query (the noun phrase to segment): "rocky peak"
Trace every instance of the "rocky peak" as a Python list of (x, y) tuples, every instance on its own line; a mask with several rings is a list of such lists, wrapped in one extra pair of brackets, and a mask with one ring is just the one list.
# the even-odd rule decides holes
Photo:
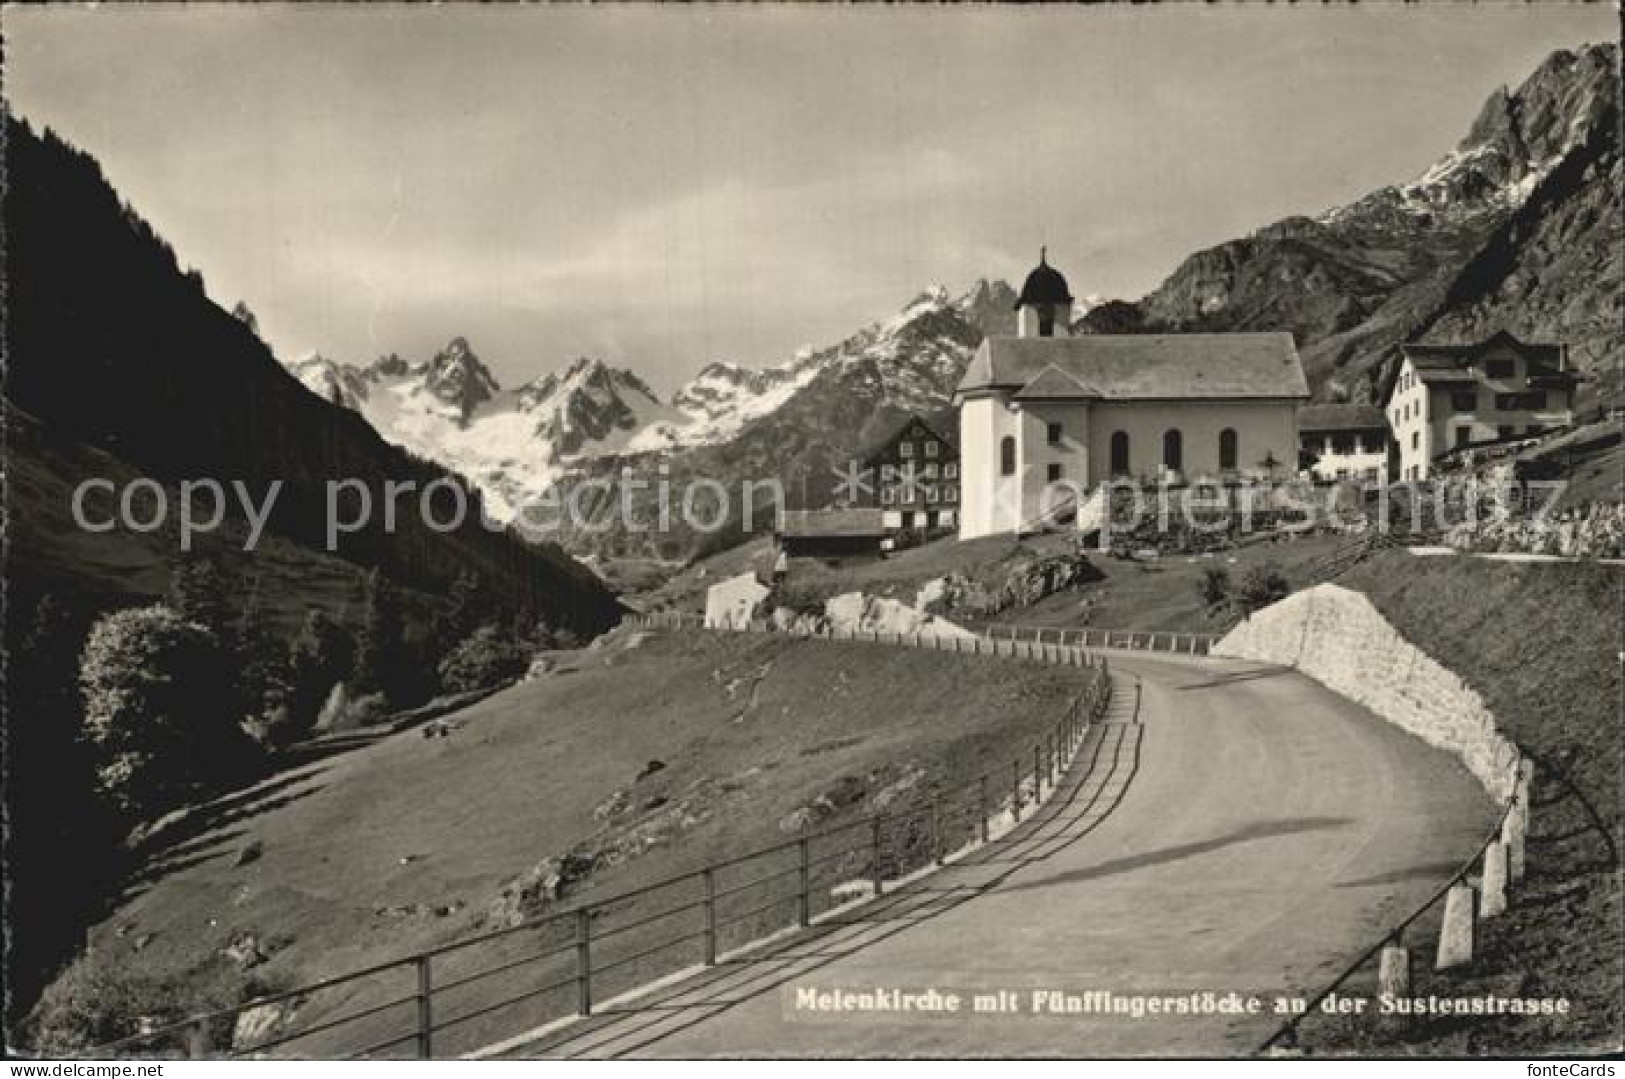
[(500, 390), (500, 386), (463, 337), (456, 337), (429, 362), (424, 379), (425, 389), (438, 400), (456, 410), (459, 422), (465, 423), (476, 407), (492, 399)]

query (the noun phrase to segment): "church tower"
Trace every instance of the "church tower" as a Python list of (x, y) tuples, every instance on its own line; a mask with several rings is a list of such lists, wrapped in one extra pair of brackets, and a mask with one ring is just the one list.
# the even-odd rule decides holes
[(1037, 337), (1070, 336), (1070, 325), (1074, 300), (1065, 277), (1047, 264), (1047, 248), (1041, 248), (1040, 264), (1027, 276), (1016, 305), (1018, 337)]

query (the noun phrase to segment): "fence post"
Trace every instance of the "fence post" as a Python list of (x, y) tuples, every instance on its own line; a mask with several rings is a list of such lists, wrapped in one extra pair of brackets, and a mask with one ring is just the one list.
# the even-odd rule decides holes
[(1020, 764), (1019, 758), (1012, 761), (1012, 823), (1019, 823), (1020, 819), (1021, 794), (1020, 773)]
[(717, 928), (715, 878), (713, 869), (708, 867), (702, 871), (704, 887), (705, 937), (705, 965), (710, 966), (715, 965), (717, 954)]
[(590, 941), (590, 909), (581, 907), (576, 914), (576, 946), (578, 1001), (578, 1016), (591, 1016), (592, 1003)]
[(433, 1050), (432, 1043), (433, 1022), (432, 1011), (432, 985), (429, 955), (421, 955), (415, 959), (417, 988), (416, 997), (418, 1059), (431, 1059)]
[[(1381, 950), (1378, 981), (1378, 993), (1395, 999), (1409, 999), (1411, 995), (1412, 972), (1410, 951), (1398, 943), (1391, 943)], [(1405, 1016), (1396, 1013), (1387, 1017), (1385, 1025), (1398, 1029), (1406, 1024)]]
[(209, 1043), (206, 1019), (200, 1019), (187, 1027), (185, 1033), (185, 1048), (187, 1059), (194, 1060), (200, 1060), (207, 1059)]
[(879, 898), (883, 893), (881, 861), (883, 834), (881, 817), (877, 814), (872, 820), (872, 844), (873, 848), (872, 869), (872, 883), (874, 895)]
[(989, 777), (984, 773), (979, 779), (978, 792), (978, 813), (980, 825), (980, 839), (983, 844), (989, 843), (990, 833), (988, 795)]
[(799, 877), (798, 920), (800, 927), (807, 927), (810, 923), (810, 861), (809, 840), (804, 837), (798, 841), (799, 855)]
[(1033, 750), (1033, 773), (1035, 781), (1035, 797), (1042, 797), (1044, 786), (1042, 771), (1042, 747), (1041, 743), (1035, 743)]
[(934, 861), (937, 866), (942, 866), (945, 861), (946, 846), (942, 830), (942, 824), (939, 798), (934, 796), (931, 801), (931, 830)]
[(1435, 966), (1436, 970), (1443, 971), (1472, 962), (1475, 942), (1475, 906), (1476, 894), (1471, 884), (1459, 883), (1452, 886), (1447, 893), (1443, 920), (1441, 924)]

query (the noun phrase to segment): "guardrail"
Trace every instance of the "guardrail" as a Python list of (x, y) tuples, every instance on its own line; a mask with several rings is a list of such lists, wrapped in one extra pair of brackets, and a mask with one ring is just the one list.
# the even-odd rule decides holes
[(707, 628), (734, 632), (789, 633), (797, 636), (838, 641), (860, 641), (972, 654), (996, 655), (1083, 666), (1104, 666), (1107, 660), (1095, 652), (1101, 649), (1122, 649), (1206, 656), (1221, 635), (1204, 633), (1035, 626), (992, 622), (972, 636), (956, 636), (835, 629), (820, 632), (776, 629), (766, 620), (725, 622), (707, 627), (704, 616), (688, 612), (657, 612), (624, 616), (627, 623), (652, 628)]
[(743, 949), (884, 892), (900, 879), (997, 838), (1058, 784), (1112, 695), (1103, 663), (1045, 736), (1013, 756), (1008, 770), (990, 769), (968, 786), (937, 792), (908, 812), (874, 814), (629, 890), (339, 976), (139, 1031), (86, 1053), (95, 1057), (167, 1056), (253, 1058), (272, 1054), (370, 1059), (428, 1058), (464, 1054), (549, 1022), (592, 1014), (596, 1002)]
[[(1303, 1023), (1328, 1016), (1320, 1007), (1378, 960), (1377, 989), (1397, 997), (1412, 997), (1414, 968), (1407, 937), (1430, 929), (1438, 936), (1433, 969), (1443, 971), (1465, 965), (1472, 961), (1477, 921), (1502, 915), (1507, 910), (1507, 889), (1522, 878), (1533, 772), (1530, 760), (1522, 755), (1514, 765), (1514, 787), (1495, 825), (1474, 853), (1428, 898), (1332, 979), (1298, 1014), (1289, 1019), (1259, 1046), (1259, 1055), (1298, 1051)], [(1405, 1023), (1405, 1017), (1390, 1017), (1390, 1023)], [(1439, 912), (1438, 924), (1429, 916)]]

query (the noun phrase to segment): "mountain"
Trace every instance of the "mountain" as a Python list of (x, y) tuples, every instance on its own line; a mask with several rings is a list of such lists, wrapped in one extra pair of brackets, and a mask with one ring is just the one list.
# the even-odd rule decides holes
[[(5, 401), (9, 415), (25, 417), (39, 436), (9, 448), (8, 473), (46, 477), (70, 490), (85, 462), (110, 461), (124, 474), (149, 477), (163, 484), (204, 477), (243, 482), (259, 496), (281, 483), (267, 531), (286, 543), (277, 548), (325, 579), (336, 565), (349, 564), (354, 578), (373, 566), (421, 596), (441, 596), (465, 572), (480, 578), (498, 605), (535, 612), (585, 631), (600, 629), (617, 617), (617, 604), (597, 577), (559, 550), (480, 523), (478, 493), (443, 467), (388, 443), (363, 419), (342, 406), (381, 396), (381, 378), (311, 358), (291, 378), (241, 316), (235, 317), (209, 301), (197, 271), (182, 272), (172, 250), (111, 187), (95, 160), (46, 131), (42, 136), (7, 113), (4, 209), (6, 246)], [(123, 564), (133, 537), (125, 530), (96, 534), (71, 529), (58, 536), (35, 532), (8, 547), (7, 579), (13, 588), (76, 596), (105, 588), (107, 567)], [(495, 383), (464, 341), (455, 341), (421, 369), (418, 388), (444, 422), (455, 429), (489, 403)], [(328, 497), (344, 481), (366, 486), (374, 510), (366, 526), (328, 543)], [(463, 492), (468, 513), (450, 526), (426, 521), (415, 499), (390, 516), (382, 512), (390, 485), (408, 492), (439, 484), (438, 522), (449, 521), (453, 490)], [(120, 598), (126, 601), (152, 588), (132, 581)], [(285, 576), (296, 591), (304, 575), (290, 571)], [(53, 463), (19, 458), (48, 451)], [(36, 492), (8, 489), (8, 496), (25, 499)], [(402, 366), (387, 360), (379, 371)]]
[(1367, 399), (1400, 343), (1423, 335), (1452, 339), (1477, 336), (1502, 327), (1527, 336), (1569, 341), (1576, 363), (1595, 373), (1620, 346), (1619, 47), (1611, 43), (1554, 52), (1517, 89), (1492, 92), (1460, 143), (1412, 181), (1385, 187), (1316, 217), (1294, 216), (1188, 257), (1158, 288), (1135, 303), (1113, 302), (1093, 308), (1079, 323), (1085, 333), (1288, 329), (1294, 333), (1317, 397)]
[[(872, 324), (834, 347), (802, 350), (784, 364), (758, 369), (721, 361), (709, 364), (664, 403), (638, 376), (595, 359), (577, 358), (561, 369), (505, 391), (462, 338), (456, 339), (431, 361), (411, 361), (392, 354), (361, 366), (313, 355), (288, 362), (288, 370), (316, 395), (361, 414), (385, 439), (464, 475), (481, 489), (491, 516), (508, 521), (551, 489), (567, 494), (586, 480), (618, 475), (627, 468), (633, 478), (656, 478), (663, 467), (685, 473), (693, 461), (730, 477), (754, 469), (765, 478), (790, 442), (808, 438), (795, 452), (813, 452), (820, 462), (880, 437), (888, 426), (917, 411), (942, 418), (967, 359), (986, 332), (1013, 332), (1015, 293), (1006, 282), (980, 281), (957, 299), (940, 286), (922, 293), (891, 318)], [(600, 550), (632, 542), (619, 523), (601, 533), (567, 524), (560, 535), (581, 550)], [(826, 469), (802, 465), (802, 473), (819, 472), (808, 492), (823, 491)]]

